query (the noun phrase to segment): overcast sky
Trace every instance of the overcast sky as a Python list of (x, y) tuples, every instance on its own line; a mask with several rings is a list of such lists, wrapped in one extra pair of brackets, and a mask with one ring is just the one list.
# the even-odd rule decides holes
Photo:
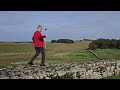
[[(50, 41), (50, 40), (64, 38), (78, 40), (86, 38), (87, 39), (107, 38), (111, 39), (112, 38), (116, 39), (120, 39), (120, 11), (0, 11), (0, 41), (31, 41), (31, 38), (33, 34), (36, 30), (37, 25), (39, 24), (43, 26), (43, 29), (47, 28), (48, 29), (47, 32), (48, 37), (47, 40)], [(43, 35), (45, 32), (46, 31), (43, 31)]]

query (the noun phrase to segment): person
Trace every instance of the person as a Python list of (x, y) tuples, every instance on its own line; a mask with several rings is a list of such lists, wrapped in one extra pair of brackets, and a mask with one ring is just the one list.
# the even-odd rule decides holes
[(39, 54), (40, 52), (42, 56), (42, 58), (40, 66), (46, 66), (45, 63), (45, 56), (44, 43), (44, 39), (42, 38), (46, 38), (46, 35), (43, 35), (41, 34), (42, 30), (42, 26), (40, 25), (38, 25), (37, 29), (32, 38), (34, 45), (36, 53), (34, 55), (27, 64), (32, 65), (34, 65), (33, 61), (34, 61)]

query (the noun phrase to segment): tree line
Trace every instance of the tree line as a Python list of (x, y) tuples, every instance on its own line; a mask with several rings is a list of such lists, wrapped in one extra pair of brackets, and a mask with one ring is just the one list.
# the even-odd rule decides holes
[(112, 39), (104, 39), (100, 38), (100, 39), (95, 40), (91, 43), (89, 45), (89, 49), (93, 50), (98, 49), (120, 49), (120, 40)]
[(56, 40), (51, 40), (51, 43), (74, 43), (74, 41), (70, 39), (60, 39)]

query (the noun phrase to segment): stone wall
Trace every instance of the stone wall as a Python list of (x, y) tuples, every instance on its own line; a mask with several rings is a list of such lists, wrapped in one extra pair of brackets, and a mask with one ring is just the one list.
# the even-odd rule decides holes
[(117, 75), (120, 74), (120, 63), (119, 59), (118, 61), (109, 61), (105, 60), (105, 61), (87, 62), (82, 62), (75, 64), (62, 64), (47, 65), (46, 67), (42, 67), (35, 65), (37, 66), (24, 66), (20, 65), (16, 67), (9, 67), (11, 66), (4, 68), (0, 69), (0, 79), (101, 79), (101, 78), (113, 75)]

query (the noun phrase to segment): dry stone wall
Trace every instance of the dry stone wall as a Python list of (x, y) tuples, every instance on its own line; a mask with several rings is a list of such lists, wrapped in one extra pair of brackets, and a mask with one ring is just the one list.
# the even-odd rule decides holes
[(44, 67), (38, 66), (37, 65), (35, 66), (20, 65), (16, 67), (9, 66), (5, 68), (1, 68), (0, 71), (0, 79), (99, 79), (109, 76), (116, 75), (120, 74), (120, 63), (119, 59), (118, 61), (111, 61), (108, 60), (104, 61), (91, 62), (90, 61), (88, 62), (89, 61), (84, 62), (80, 62), (76, 64), (60, 64), (48, 65)]

